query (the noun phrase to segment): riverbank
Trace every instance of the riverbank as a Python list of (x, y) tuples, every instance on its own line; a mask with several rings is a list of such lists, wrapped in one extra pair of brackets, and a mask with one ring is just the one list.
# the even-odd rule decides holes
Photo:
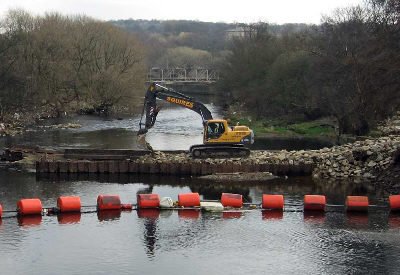
[[(273, 118), (257, 120), (250, 119), (250, 116), (235, 109), (225, 111), (224, 117), (230, 118), (232, 126), (237, 124), (249, 126), (254, 132), (256, 137), (263, 138), (289, 137), (306, 138), (317, 138), (329, 141), (335, 145), (339, 145), (357, 141), (358, 140), (364, 140), (368, 138), (374, 138), (387, 135), (387, 133), (380, 126), (378, 129), (372, 130), (366, 136), (358, 136), (346, 134), (339, 134), (339, 128), (337, 120), (332, 117), (324, 117), (314, 120), (310, 120), (304, 117), (293, 116), (289, 116), (278, 118)], [(386, 125), (387, 122), (382, 122)]]
[(39, 109), (39, 108), (34, 111), (17, 112), (12, 115), (11, 114), (3, 116), (0, 120), (0, 137), (9, 136), (13, 136), (21, 134), (28, 131), (32, 131), (41, 121), (55, 117), (55, 115), (51, 112), (45, 108)]
[[(98, 114), (93, 112), (87, 115), (88, 110), (78, 109), (80, 110), (72, 110), (67, 113), (66, 112), (61, 115), (57, 115), (49, 111), (45, 110), (35, 113), (31, 112), (21, 113), (16, 113), (12, 116), (4, 117), (0, 122), (0, 137), (10, 136), (14, 136), (29, 132), (44, 130), (59, 129), (64, 129), (79, 128), (83, 125), (73, 122), (74, 119), (79, 116), (85, 115), (93, 117), (101, 117), (114, 118), (120, 120), (124, 117), (131, 117), (133, 113), (126, 111), (118, 110), (114, 110), (113, 113), (107, 116), (104, 114)], [(64, 121), (62, 124), (54, 121)], [(64, 122), (67, 120), (71, 120), (72, 122)]]
[[(122, 166), (113, 164), (107, 164), (107, 168), (112, 170), (107, 171), (105, 165), (96, 163), (90, 166), (93, 173), (139, 173), (182, 174), (205, 175), (219, 173), (248, 173), (260, 171), (265, 172), (271, 172), (276, 175), (312, 175), (316, 180), (320, 179), (336, 181), (373, 182), (378, 180), (381, 173), (390, 169), (398, 162), (400, 129), (397, 124), (399, 120), (394, 119), (380, 129), (385, 136), (349, 143), (343, 145), (311, 150), (252, 150), (250, 157), (245, 159), (236, 158), (232, 159), (194, 159), (186, 152), (175, 153), (159, 151), (155, 151), (152, 155), (131, 159), (127, 162), (123, 162)], [(73, 160), (64, 157), (60, 159), (52, 159), (49, 152), (43, 162), (58, 162), (56, 167), (52, 164), (52, 173), (89, 173), (89, 166), (85, 163), (81, 164)], [(76, 143), (73, 138), (80, 132), (72, 131), (57, 130), (57, 144), (63, 144), (64, 148), (74, 147)], [(120, 149), (125, 148), (121, 142), (116, 148), (110, 146), (115, 142), (115, 132), (110, 136), (112, 144), (104, 143), (91, 148), (108, 148)], [(136, 138), (135, 131), (123, 131), (128, 134), (129, 141), (126, 148), (134, 148), (135, 143), (131, 143), (131, 139)], [(131, 125), (132, 121), (127, 120), (117, 127), (127, 127)], [(39, 158), (25, 158), (24, 162), (35, 162)], [(42, 143), (51, 148), (52, 141)], [(84, 139), (78, 138), (79, 143), (85, 144)], [(114, 126), (116, 121), (110, 121)], [(67, 143), (67, 140), (72, 140), (72, 143)], [(64, 144), (73, 144), (67, 147)], [(35, 142), (34, 146), (41, 144)], [(64, 140), (58, 140), (60, 136)], [(101, 132), (102, 137), (105, 132)], [(47, 163), (42, 163), (46, 167)]]
[(392, 166), (398, 161), (400, 153), (400, 136), (395, 135), (367, 140), (330, 148), (324, 148), (319, 150), (277, 151), (253, 150), (248, 158), (212, 159), (193, 159), (188, 152), (167, 152), (157, 151), (150, 154), (134, 157), (127, 161), (123, 158), (117, 162), (112, 160), (108, 161), (76, 161), (66, 158), (65, 154), (58, 154), (57, 158), (48, 154), (42, 157), (36, 164), (37, 172), (42, 173), (50, 172), (55, 173), (129, 173), (187, 175), (206, 175), (220, 173), (229, 173), (242, 172), (246, 173), (257, 172), (270, 172), (276, 175), (311, 175), (315, 178), (330, 179), (349, 179), (361, 181), (376, 179), (378, 174)]
[(324, 118), (316, 120), (310, 121), (299, 121), (271, 119), (256, 120), (252, 120), (247, 118), (239, 118), (234, 115), (228, 117), (231, 117), (232, 124), (237, 124), (249, 126), (258, 136), (279, 136), (286, 135), (297, 136), (301, 135), (308, 136), (324, 136), (337, 137), (337, 125), (333, 119), (329, 118)]

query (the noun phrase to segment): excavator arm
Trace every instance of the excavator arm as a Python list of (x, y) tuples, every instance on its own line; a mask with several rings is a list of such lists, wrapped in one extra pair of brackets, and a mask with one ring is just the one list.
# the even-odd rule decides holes
[[(209, 120), (213, 118), (210, 111), (201, 103), (196, 101), (192, 98), (187, 96), (172, 89), (153, 83), (149, 87), (146, 93), (143, 106), (142, 113), (139, 125), (140, 129), (138, 133), (139, 135), (144, 134), (153, 126), (156, 120), (159, 110), (156, 103), (157, 99), (163, 100), (179, 105), (194, 111), (198, 113), (202, 117), (203, 125)], [(143, 124), (143, 116), (145, 116), (145, 120)]]

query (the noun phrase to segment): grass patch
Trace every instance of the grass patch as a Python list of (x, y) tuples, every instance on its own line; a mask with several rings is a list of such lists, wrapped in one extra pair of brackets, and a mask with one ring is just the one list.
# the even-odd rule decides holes
[(289, 126), (289, 129), (295, 133), (303, 135), (312, 135), (310, 136), (319, 135), (334, 135), (335, 133), (334, 127), (333, 125), (323, 124), (322, 125), (320, 121), (314, 121), (310, 122), (306, 122), (298, 124), (294, 124)]
[(293, 124), (288, 124), (288, 122), (281, 120), (274, 119), (252, 121), (248, 119), (238, 118), (232, 118), (231, 124), (235, 126), (238, 122), (241, 125), (245, 125), (249, 127), (256, 133), (268, 133), (273, 134), (294, 135), (321, 136), (330, 136), (335, 135), (335, 131), (334, 126), (326, 123), (319, 120), (299, 123)]
[(368, 136), (373, 137), (378, 137), (382, 136), (382, 132), (378, 130), (371, 130), (368, 134)]

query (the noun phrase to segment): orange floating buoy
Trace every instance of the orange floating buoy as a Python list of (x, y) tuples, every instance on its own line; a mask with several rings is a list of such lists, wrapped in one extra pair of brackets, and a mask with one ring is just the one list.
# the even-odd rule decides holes
[(369, 203), (368, 197), (364, 196), (347, 196), (346, 203), (347, 211), (368, 211)]
[(200, 206), (200, 198), (199, 193), (186, 193), (184, 194), (179, 194), (178, 196), (179, 206), (188, 207), (193, 207)]
[(80, 198), (75, 196), (70, 196), (72, 197), (59, 197), (57, 200), (57, 206), (61, 213), (62, 212), (80, 212), (81, 210), (81, 202)]
[(284, 207), (284, 196), (282, 195), (273, 195), (263, 194), (262, 199), (262, 208), (265, 209), (283, 209)]
[(23, 215), (37, 215), (42, 213), (42, 204), (40, 200), (41, 199), (21, 199), (17, 204), (17, 208), (18, 214)]
[(60, 213), (57, 215), (58, 223), (61, 224), (75, 224), (80, 222), (81, 217), (81, 213), (79, 212), (72, 212), (68, 213), (62, 212), (64, 213)]
[(133, 204), (121, 204), (121, 209), (127, 211), (132, 210)]
[(326, 197), (323, 195), (305, 195), (304, 198), (304, 210), (321, 211), (325, 211), (326, 205)]
[(117, 195), (99, 195), (97, 201), (97, 209), (101, 211), (102, 210), (117, 210), (121, 209), (121, 201), (119, 196)]
[(0, 218), (1, 218), (3, 210), (2, 209), (2, 205), (0, 203)]
[(391, 211), (399, 211), (400, 209), (400, 195), (391, 195), (390, 197), (389, 195), (389, 199), (390, 207)]
[(138, 194), (137, 196), (137, 200), (138, 208), (155, 208), (159, 207), (160, 199), (158, 194)]
[(184, 219), (198, 219), (200, 216), (200, 210), (192, 209), (182, 209), (178, 210), (178, 217)]
[(239, 208), (242, 207), (243, 203), (242, 195), (238, 194), (226, 193), (222, 193), (221, 198), (221, 204), (225, 207), (235, 207)]

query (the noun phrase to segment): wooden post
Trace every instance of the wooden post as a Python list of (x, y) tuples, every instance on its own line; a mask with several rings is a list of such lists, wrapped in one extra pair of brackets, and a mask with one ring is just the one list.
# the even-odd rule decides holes
[(118, 171), (119, 169), (119, 173), (128, 173), (129, 171), (129, 165), (128, 161), (124, 160), (118, 162), (119, 167)]
[(100, 174), (104, 174), (106, 170), (106, 168), (105, 161), (99, 161), (98, 164), (98, 171)]
[(144, 162), (143, 163), (139, 163), (138, 170), (139, 173), (144, 174), (148, 174), (150, 169), (151, 164)]
[(58, 161), (59, 168), (59, 172), (62, 173), (68, 173), (68, 163), (65, 161), (60, 161), (59, 163)]
[(97, 173), (98, 171), (97, 163), (96, 161), (92, 161), (90, 162), (89, 163), (89, 173)]
[(180, 164), (178, 163), (170, 163), (169, 166), (170, 170), (169, 168), (169, 174), (172, 175), (178, 175), (178, 174), (180, 170)]
[(182, 163), (180, 167), (180, 174), (183, 175), (190, 175), (191, 173), (191, 167), (189, 163)]
[(129, 161), (128, 165), (129, 167), (129, 173), (138, 173), (138, 163), (134, 161)]
[(149, 173), (152, 174), (159, 174), (160, 172), (160, 163), (153, 163), (149, 168)]
[(108, 163), (108, 172), (112, 174), (114, 174), (118, 172), (118, 167), (117, 167), (115, 162), (111, 160), (109, 160)]
[(200, 175), (201, 173), (201, 164), (200, 164), (197, 162), (192, 162), (190, 166), (191, 166), (190, 169), (191, 169), (190, 171), (191, 175)]
[(49, 165), (48, 161), (41, 159), (39, 160), (41, 161), (37, 161), (36, 164), (36, 171), (39, 173), (48, 173), (49, 171)]
[(78, 171), (76, 172), (80, 173), (84, 173), (85, 171), (85, 162), (81, 160), (81, 161), (78, 162)]
[(78, 166), (76, 161), (72, 160), (73, 161), (68, 161), (68, 172), (71, 173), (77, 173), (78, 169)]
[(160, 173), (163, 174), (168, 174), (168, 168), (167, 163), (163, 162), (160, 164)]
[(52, 173), (58, 173), (59, 171), (58, 172), (58, 167), (57, 162), (53, 161), (50, 161), (49, 164), (49, 172)]

